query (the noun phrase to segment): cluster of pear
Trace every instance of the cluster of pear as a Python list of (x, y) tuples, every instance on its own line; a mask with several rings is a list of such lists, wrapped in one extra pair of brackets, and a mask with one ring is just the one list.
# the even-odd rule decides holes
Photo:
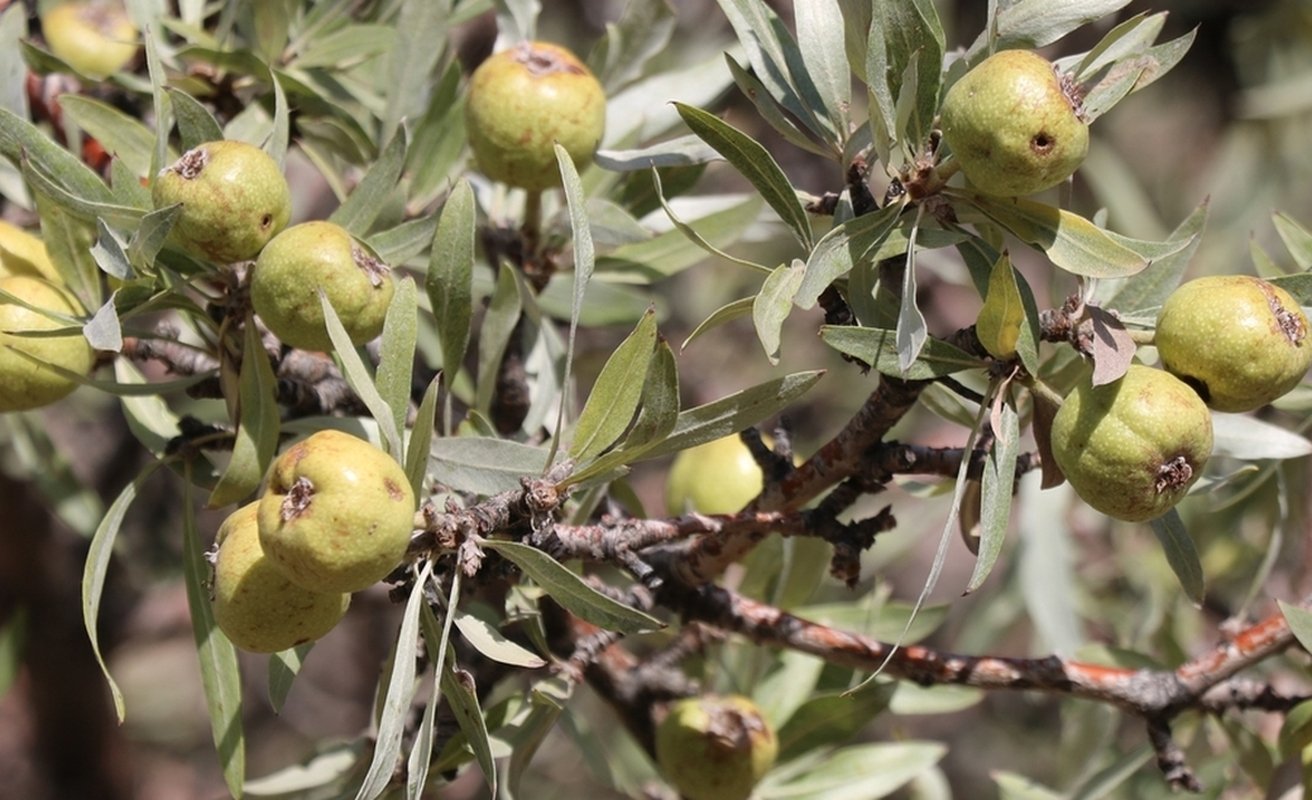
[[(1210, 410), (1241, 412), (1254, 410), (1285, 394), (1301, 381), (1312, 362), (1307, 320), (1297, 302), (1280, 287), (1251, 276), (1233, 275), (1196, 279), (1178, 288), (1161, 307), (1154, 337), (1163, 369), (1134, 364), (1121, 379), (1095, 388), (1088, 378), (1065, 399), (1052, 424), (1053, 457), (1076, 492), (1091, 506), (1113, 517), (1129, 521), (1149, 521), (1175, 506), (1199, 477), (1214, 445)], [(946, 93), (940, 116), (940, 129), (951, 156), (972, 187), (983, 194), (1009, 198), (1039, 192), (1066, 180), (1084, 160), (1090, 140), (1078, 86), (1040, 54), (1023, 50), (1006, 50), (989, 56), (967, 72)]]
[(180, 207), (170, 237), (184, 251), (213, 262), (224, 263), (256, 259), (250, 274), (251, 304), (266, 326), (287, 345), (316, 350), (332, 349), (318, 292), (322, 291), (337, 312), (353, 343), (360, 344), (379, 336), (395, 287), (390, 268), (341, 226), (329, 221), (311, 221), (286, 228), (291, 214), (290, 188), (277, 162), (262, 149), (240, 141), (223, 140), (199, 144), (159, 173), (152, 185), (152, 197), (156, 208)]
[(272, 465), (260, 498), (230, 514), (218, 530), (214, 560), (213, 602), (215, 621), (234, 644), (251, 652), (278, 652), (322, 637), (338, 623), (349, 606), (351, 593), (365, 589), (387, 576), (402, 560), (413, 529), (415, 497), (405, 473), (394, 459), (365, 440), (328, 428), (289, 447)]
[(1199, 477), (1213, 447), (1211, 411), (1244, 412), (1258, 409), (1294, 389), (1312, 365), (1312, 343), (1308, 337), (1308, 320), (1294, 298), (1278, 286), (1253, 276), (1229, 275), (1195, 279), (1177, 288), (1160, 308), (1154, 339), (1163, 369), (1134, 364), (1120, 380), (1094, 388), (1087, 380), (1068, 396), (1052, 422), (1052, 455), (1074, 489), (1089, 505), (1114, 518), (1143, 522), (1161, 515), (1177, 503)]

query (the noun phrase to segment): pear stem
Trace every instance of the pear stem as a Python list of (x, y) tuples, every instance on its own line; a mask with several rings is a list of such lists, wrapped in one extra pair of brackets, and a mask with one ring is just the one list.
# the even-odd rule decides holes
[(526, 196), (524, 208), (523, 223), (521, 230), (526, 254), (537, 255), (541, 238), (542, 204), (542, 190), (528, 190)]

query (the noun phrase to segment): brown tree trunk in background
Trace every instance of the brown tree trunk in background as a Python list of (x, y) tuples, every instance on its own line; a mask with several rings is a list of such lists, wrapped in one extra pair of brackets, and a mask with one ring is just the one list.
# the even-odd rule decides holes
[(0, 701), (0, 798), (114, 800), (132, 796), (127, 744), (115, 722), (106, 685), (88, 643), (81, 619), (80, 585), (86, 542), (65, 528), (38, 502), (34, 488), (0, 473), (0, 624), (5, 624), (19, 612), (28, 615), (18, 678)]

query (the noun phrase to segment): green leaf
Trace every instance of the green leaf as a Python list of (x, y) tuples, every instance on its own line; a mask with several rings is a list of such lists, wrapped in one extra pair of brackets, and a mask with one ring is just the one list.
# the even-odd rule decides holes
[(387, 198), (394, 193), (405, 163), (407, 143), (405, 134), (401, 131), (391, 139), (368, 171), (348, 197), (329, 217), (329, 221), (336, 223), (359, 238), (365, 236), (385, 205)]
[(514, 563), (559, 604), (578, 617), (608, 630), (628, 634), (662, 629), (665, 625), (652, 616), (612, 599), (589, 586), (583, 579), (544, 553), (528, 545), (512, 541), (485, 539), (480, 543), (484, 548), (494, 550)]
[(982, 496), (980, 517), (981, 529), (978, 555), (974, 569), (965, 591), (971, 593), (978, 589), (988, 577), (1001, 551), (1009, 525), (1016, 465), (1020, 443), (1019, 416), (1009, 400), (1000, 398), (994, 402), (994, 443), (985, 462), (982, 480)]
[(191, 482), (188, 475), (184, 501), (183, 537), (184, 541), (184, 568), (188, 603), (214, 741), (227, 786), (234, 797), (240, 797), (245, 778), (245, 746), (241, 709), (242, 689), (236, 649), (216, 624), (209, 595), (210, 566), (201, 547), (197, 532)]
[(916, 360), (905, 372), (901, 369), (896, 343), (896, 332), (888, 329), (825, 325), (820, 328), (821, 338), (825, 343), (839, 351), (855, 357), (871, 365), (880, 373), (909, 380), (925, 380), (966, 370), (986, 367), (987, 363), (941, 340), (933, 338), (927, 339)]
[(120, 159), (138, 176), (150, 175), (154, 148), (155, 134), (136, 118), (102, 101), (72, 93), (67, 93), (59, 98), (60, 108), (74, 123), (99, 141), (110, 154)]
[[(1149, 265), (1149, 258), (1127, 246), (1130, 240), (1118, 239), (1077, 214), (1023, 198), (1002, 199), (976, 195), (965, 202), (1022, 240), (1043, 250), (1055, 265), (1069, 272), (1086, 277), (1105, 278), (1127, 277), (1143, 270)], [(1186, 243), (1182, 241), (1175, 250), (1183, 248)], [(1162, 252), (1159, 257), (1170, 253)]]
[(844, 45), (844, 31), (843, 18), (838, 0), (811, 0), (793, 6), (801, 64), (803, 64), (832, 129), (845, 136), (849, 128), (848, 111), (851, 104), (851, 71)]
[(171, 230), (182, 210), (181, 204), (176, 204), (147, 213), (142, 217), (139, 225), (129, 241), (128, 248), (128, 256), (132, 263), (150, 270), (154, 269), (155, 259), (166, 243)]
[(380, 343), (380, 359), (376, 375), (377, 388), (387, 406), (391, 409), (393, 422), (398, 433), (404, 429), (410, 403), (411, 388), (418, 327), (417, 293), (413, 279), (407, 276), (396, 282), (395, 293), (386, 315)]
[[(871, 114), (871, 130), (877, 152), (886, 164), (890, 164), (892, 144), (901, 143), (907, 152), (917, 150), (928, 131), (936, 110), (942, 61), (945, 48), (945, 36), (933, 4), (927, 0), (913, 0), (909, 2), (875, 3), (867, 45), (865, 69)], [(908, 119), (905, 125), (897, 124), (900, 115)], [(909, 88), (914, 89), (914, 100), (906, 95)], [(908, 76), (914, 76), (914, 83), (908, 82)], [(899, 115), (899, 104), (906, 109)]]
[(382, 114), (382, 127), (379, 140), (395, 136), (402, 120), (408, 116), (419, 116), (429, 87), (429, 77), (446, 50), (447, 30), (452, 14), (452, 0), (431, 0), (427, 2), (408, 2), (401, 5), (396, 25), (397, 39), (387, 65), (386, 104)]
[(904, 373), (909, 370), (918, 358), (928, 339), (927, 322), (918, 305), (918, 297), (915, 240), (924, 208), (918, 210), (910, 238), (910, 244), (906, 251), (903, 269), (895, 333), (895, 339), (898, 356), (898, 367)]
[(283, 87), (283, 81), (287, 79), (277, 71), (269, 70), (270, 82), (274, 91), (274, 115), (269, 133), (263, 144), (263, 148), (280, 167), (284, 166), (286, 154), (290, 140), (290, 109)]
[(706, 245), (718, 252), (736, 242), (757, 218), (760, 213), (762, 198), (753, 192), (733, 205), (685, 224), (698, 235), (692, 240), (678, 227), (641, 242), (619, 247), (598, 259), (597, 270), (612, 273), (622, 273), (652, 282), (674, 275), (703, 261), (708, 251)]
[(22, 667), (30, 615), (26, 606), (20, 606), (13, 609), (8, 617), (0, 626), (0, 698), (7, 694)]
[(823, 370), (795, 373), (756, 385), (711, 402), (680, 412), (674, 428), (666, 439), (643, 454), (643, 458), (651, 458), (676, 452), (739, 432), (773, 417), (806, 392), (824, 375)]
[(781, 343), (782, 327), (791, 310), (794, 296), (805, 274), (805, 264), (799, 259), (794, 259), (791, 264), (783, 265), (775, 269), (765, 281), (752, 306), (753, 320), (757, 335), (772, 365), (778, 365)]
[(758, 79), (756, 74), (738, 63), (732, 56), (725, 54), (725, 60), (735, 83), (743, 95), (751, 100), (759, 116), (778, 132), (787, 142), (799, 148), (827, 159), (833, 157), (833, 145), (829, 148), (813, 139), (801, 126), (800, 122), (786, 110), (772, 94), (763, 81)]
[(154, 153), (150, 170), (151, 180), (168, 163), (169, 143), (169, 133), (172, 127), (172, 108), (170, 99), (165, 89), (168, 79), (160, 57), (159, 48), (160, 41), (154, 36), (146, 35), (144, 45), (147, 69), (150, 81), (155, 132)]
[(806, 68), (802, 55), (787, 28), (773, 11), (761, 0), (720, 0), (719, 5), (731, 24), (748, 57), (757, 79), (761, 81), (770, 97), (821, 139), (827, 141), (836, 140), (837, 135), (828, 122), (829, 117), (823, 100)]
[(56, 185), (74, 197), (93, 203), (113, 203), (113, 195), (101, 178), (75, 155), (55, 142), (45, 133), (31, 123), (5, 108), (0, 108), (0, 153), (18, 167), (25, 159), (33, 164)]
[(616, 441), (628, 428), (638, 408), (644, 385), (633, 379), (635, 375), (645, 375), (652, 358), (657, 337), (656, 315), (650, 310), (640, 321), (634, 330), (612, 353), (603, 367), (578, 418), (569, 452), (571, 457), (578, 462), (585, 462), (602, 452)]
[[(556, 677), (539, 683), (530, 694), (529, 711), (498, 732), (498, 736), (510, 745), (511, 754), (506, 771), (505, 790), (513, 797), (520, 797), (520, 784), (530, 761), (540, 748), (549, 733), (554, 730), (564, 708), (564, 703), (538, 688), (545, 684), (564, 684), (566, 679), (562, 677)], [(565, 684), (571, 691), (573, 684)]]
[(257, 488), (265, 473), (276, 449), (279, 431), (280, 419), (276, 396), (276, 379), (252, 317), (248, 316), (244, 327), (243, 356), (239, 378), (240, 418), (231, 459), (220, 480), (207, 501), (207, 508), (219, 508), (244, 499)]
[(448, 663), (443, 667), (441, 675), (441, 693), (448, 701), (467, 743), (471, 748), (488, 784), (490, 796), (497, 796), (497, 774), (487, 728), (470, 672), (458, 670)]
[(473, 304), (472, 277), (475, 255), (476, 212), (473, 193), (468, 181), (462, 179), (454, 188), (444, 205), (432, 239), (431, 254), (426, 279), (426, 286), (442, 347), (442, 366), (448, 385), (454, 381), (460, 369), (469, 343)]
[(451, 188), (453, 170), (464, 156), (464, 149), (468, 139), (465, 127), (463, 86), (461, 65), (458, 59), (453, 59), (432, 88), (427, 110), (414, 127), (406, 172), (409, 179), (409, 207), (415, 208), (424, 206)]
[(1100, 281), (1091, 300), (1094, 304), (1124, 312), (1141, 311), (1159, 306), (1179, 284), (1200, 244), (1207, 220), (1211, 200), (1204, 199), (1184, 221), (1172, 232), (1166, 241), (1185, 243), (1178, 251), (1156, 259), (1149, 268), (1126, 279)]
[(540, 472), (547, 453), (545, 449), (503, 439), (461, 436), (440, 438), (434, 441), (429, 469), (434, 480), (455, 490), (484, 495), (489, 495), (518, 488), (522, 478)]
[(655, 194), (667, 217), (678, 231), (684, 235), (688, 240), (709, 254), (737, 264), (761, 271), (769, 271), (760, 265), (732, 255), (722, 250), (706, 239), (697, 228), (682, 220), (670, 205), (665, 196), (659, 171), (653, 168), (651, 173)]
[(207, 108), (189, 94), (175, 87), (165, 87), (171, 102), (173, 113), (176, 119), (181, 146), (185, 151), (204, 143), (224, 139), (222, 128)]
[(478, 343), (478, 376), (476, 390), (475, 408), (484, 414), (488, 413), (495, 390), (500, 366), (510, 340), (516, 333), (523, 308), (522, 288), (516, 272), (509, 264), (500, 264), (496, 271), (496, 282), (482, 321)]
[(322, 288), (318, 292), (327, 331), (334, 347), (334, 353), (341, 366), (343, 374), (348, 383), (369, 410), (371, 415), (378, 424), (389, 453), (400, 462), (403, 456), (400, 433), (393, 419), (391, 409), (381, 395), (373, 379)]
[(501, 663), (523, 668), (536, 669), (544, 666), (548, 663), (536, 654), (504, 636), (491, 618), (486, 606), (476, 607), (465, 610), (455, 610), (454, 624), (467, 643), (491, 660)]
[(990, 354), (1003, 359), (1010, 358), (1015, 353), (1025, 319), (1025, 312), (1017, 283), (1017, 275), (1005, 251), (992, 268), (983, 307), (976, 322), (976, 332), (981, 344)]
[(800, 706), (778, 730), (779, 750), (783, 762), (817, 749), (830, 747), (836, 742), (849, 741), (887, 709), (897, 686), (894, 682), (877, 682), (853, 693), (841, 692), (813, 694)]
[(1300, 305), (1307, 306), (1312, 305), (1312, 271), (1293, 275), (1271, 278), (1269, 282), (1280, 287), (1292, 295)]
[(675, 427), (680, 409), (679, 382), (676, 358), (667, 342), (663, 338), (657, 342), (655, 352), (649, 365), (644, 384), (640, 415), (622, 445), (622, 449), (630, 451), (663, 440)]
[(1124, 97), (1151, 84), (1181, 61), (1189, 50), (1197, 33), (1196, 28), (1173, 40), (1152, 48), (1141, 54), (1121, 60), (1112, 67), (1104, 78), (1089, 89), (1084, 101), (1085, 121), (1091, 123), (1108, 111)]
[(118, 721), (123, 722), (126, 713), (122, 693), (109, 671), (99, 645), (97, 619), (106, 577), (115, 542), (128, 508), (135, 499), (142, 485), (162, 463), (153, 461), (129, 484), (123, 489), (106, 511), (91, 539), (85, 561), (81, 589), (83, 620), (89, 643), (108, 685)]
[(390, 52), (396, 45), (400, 34), (398, 30), (390, 26), (371, 24), (354, 23), (310, 40), (290, 64), (300, 69), (307, 69), (319, 67), (335, 68), (351, 63), (363, 61), (381, 53)]
[(97, 202), (76, 194), (61, 185), (56, 178), (46, 172), (34, 162), (24, 159), (21, 164), (23, 177), (34, 191), (45, 197), (62, 211), (88, 223), (101, 219), (118, 226), (134, 227), (145, 213), (143, 209), (120, 205), (115, 202)]
[(999, 800), (1061, 800), (1062, 795), (1025, 776), (1006, 771), (996, 770), (990, 774), (997, 785)]
[(582, 483), (595, 476), (604, 476), (639, 459), (644, 453), (665, 439), (675, 426), (680, 408), (679, 387), (676, 359), (668, 344), (663, 339), (658, 342), (643, 385), (640, 414), (629, 433), (620, 446), (574, 471), (562, 484), (569, 485)]
[(1284, 212), (1277, 212), (1273, 214), (1273, 223), (1276, 230), (1289, 253), (1300, 269), (1305, 270), (1312, 268), (1312, 232)]
[(363, 781), (356, 795), (356, 800), (373, 800), (383, 794), (390, 782), (401, 751), (402, 741), (415, 691), (415, 678), (420, 612), (431, 575), (432, 562), (425, 561), (411, 588), (397, 637), (390, 677), (382, 697), (382, 711), (378, 721), (373, 757)]
[(823, 236), (808, 257), (805, 276), (796, 294), (795, 301), (800, 308), (809, 309), (814, 307), (820, 294), (834, 281), (849, 273), (856, 265), (869, 259), (872, 252), (888, 238), (906, 208), (893, 202), (874, 213), (854, 218), (836, 226)]
[(1150, 524), (1162, 547), (1168, 562), (1189, 599), (1197, 605), (1202, 605), (1204, 594), (1204, 575), (1197, 550), (1177, 511), (1171, 508), (1166, 514), (1152, 520)]
[(268, 666), (268, 675), (267, 679), (270, 704), (274, 713), (280, 713), (286, 698), (310, 651), (313, 647), (313, 642), (308, 642), (293, 648), (270, 655)]
[(649, 60), (665, 52), (675, 28), (677, 20), (674, 10), (668, 3), (661, 1), (627, 3), (617, 23), (607, 23), (605, 37), (598, 42), (588, 59), (600, 82), (610, 91), (640, 76)]
[(897, 743), (856, 745), (837, 749), (810, 770), (777, 783), (768, 779), (759, 785), (753, 796), (765, 800), (876, 800), (890, 795), (917, 776), (932, 768), (946, 754), (947, 746), (936, 742), (901, 741)]
[[(575, 261), (575, 282), (564, 368), (561, 386), (569, 386), (573, 368), (576, 336), (587, 288), (595, 268), (596, 258), (590, 223), (587, 214), (586, 195), (572, 158), (558, 141), (554, 148), (565, 194), (573, 241)], [(554, 461), (564, 421), (565, 403), (560, 403), (551, 439), (551, 445), (544, 469)]]
[(658, 343), (644, 382), (640, 414), (628, 435), (618, 447), (576, 470), (562, 484), (571, 485), (583, 483), (596, 476), (605, 476), (641, 458), (643, 454), (666, 438), (676, 425), (680, 405), (677, 366), (674, 355), (668, 344), (662, 339)]
[(709, 113), (693, 106), (675, 102), (675, 107), (690, 129), (719, 152), (751, 183), (791, 230), (804, 249), (809, 250), (813, 244), (810, 221), (789, 180), (768, 150), (748, 136)]
[(1299, 643), (1305, 650), (1312, 652), (1312, 611), (1297, 605), (1280, 600), (1278, 604), (1292, 632)]
[(1017, 0), (1017, 2), (1000, 4), (992, 30), (987, 31), (971, 46), (970, 53), (985, 49), (988, 40), (992, 40), (990, 51), (1019, 48), (1036, 48), (1051, 44), (1077, 28), (1112, 14), (1128, 4), (1130, 0), (1063, 0), (1056, 2), (1049, 0)]
[(405, 460), (405, 470), (415, 496), (422, 497), (429, 456), (431, 449), (436, 416), (439, 380), (436, 376), (429, 384), (422, 398), (408, 442)]
[(1299, 458), (1312, 453), (1312, 441), (1286, 428), (1247, 414), (1212, 412), (1214, 436), (1213, 455), (1246, 460), (1279, 459)]
[(707, 332), (731, 321), (751, 314), (754, 308), (755, 302), (755, 296), (749, 296), (728, 302), (715, 310), (692, 331), (679, 347), (681, 351), (688, 348), (693, 342)]

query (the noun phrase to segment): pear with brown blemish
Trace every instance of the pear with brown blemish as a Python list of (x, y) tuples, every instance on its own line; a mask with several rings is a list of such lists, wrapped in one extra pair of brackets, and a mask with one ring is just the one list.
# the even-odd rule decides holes
[(402, 561), (413, 529), (415, 498), (407, 477), (398, 462), (368, 442), (338, 430), (322, 430), (288, 448), (272, 465), (258, 509), (259, 542), (272, 563), (297, 585), (317, 592), (356, 592), (384, 578)]

